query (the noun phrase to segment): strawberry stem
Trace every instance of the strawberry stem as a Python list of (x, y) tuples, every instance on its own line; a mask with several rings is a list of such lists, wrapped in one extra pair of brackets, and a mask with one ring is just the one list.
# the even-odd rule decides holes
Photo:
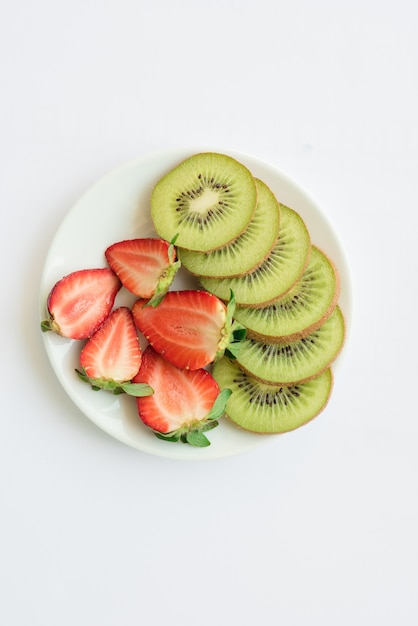
[(218, 351), (216, 355), (216, 359), (220, 358), (225, 354), (232, 359), (236, 359), (240, 346), (240, 342), (246, 337), (246, 328), (237, 321), (233, 319), (236, 305), (235, 297), (232, 289), (230, 292), (230, 299), (227, 306), (225, 322), (223, 332), (223, 337), (219, 345)]
[(48, 332), (50, 331), (59, 334), (59, 330), (60, 330), (58, 325), (53, 319), (49, 319), (47, 320), (43, 320), (40, 325), (41, 327), (41, 331), (44, 332)]
[(168, 256), (169, 264), (163, 271), (160, 276), (153, 295), (144, 306), (150, 306), (155, 307), (159, 305), (168, 291), (170, 286), (173, 281), (176, 274), (181, 266), (180, 260), (176, 260), (177, 253), (174, 244), (178, 237), (177, 233), (171, 240), (168, 250)]
[(170, 244), (168, 250), (168, 255), (170, 263), (170, 264), (174, 263), (174, 262), (176, 258), (176, 254), (175, 243), (179, 235), (179, 233), (178, 233), (171, 239)]
[(144, 306), (150, 306), (154, 307), (158, 306), (163, 299), (167, 292), (178, 270), (180, 269), (181, 265), (180, 261), (176, 261), (171, 263), (164, 271), (161, 275), (159, 279), (153, 295)]

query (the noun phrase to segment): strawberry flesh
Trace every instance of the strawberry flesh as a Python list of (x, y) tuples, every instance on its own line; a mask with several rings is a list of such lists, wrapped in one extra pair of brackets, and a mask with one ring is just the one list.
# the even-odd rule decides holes
[(195, 445), (204, 446), (209, 445), (209, 441), (202, 433), (218, 425), (217, 418), (223, 414), (225, 401), (214, 413), (213, 408), (219, 396), (219, 387), (217, 383), (208, 371), (203, 369), (193, 370), (181, 370), (161, 356), (149, 345), (144, 351), (141, 367), (133, 382), (137, 383), (148, 384), (154, 391), (153, 395), (136, 399), (139, 416), (143, 423), (153, 430), (156, 435), (171, 441), (181, 441)]
[(126, 307), (120, 307), (111, 313), (101, 328), (91, 337), (82, 350), (80, 356), (80, 363), (89, 377), (112, 379), (119, 382), (131, 380), (135, 376), (139, 369), (141, 361), (141, 351), (135, 326), (132, 319), (131, 311)]
[(103, 324), (87, 342), (81, 352), (80, 357), (81, 372), (76, 370), (82, 380), (91, 384), (93, 388), (107, 389), (117, 393), (126, 392), (135, 395), (129, 387), (124, 388), (124, 383), (132, 380), (137, 373), (141, 364), (142, 354), (137, 333), (130, 309), (126, 307), (120, 307), (112, 312)]
[(146, 300), (139, 300), (134, 303), (132, 311), (135, 323), (137, 327), (144, 335), (157, 352), (164, 355), (171, 363), (182, 369), (199, 369), (214, 361), (223, 343), (227, 343), (230, 338), (225, 336), (226, 310), (224, 303), (215, 296), (203, 291), (193, 290), (169, 291), (157, 308), (146, 307)]
[(55, 284), (49, 295), (47, 303), (49, 318), (41, 323), (41, 327), (44, 332), (52, 331), (65, 337), (79, 340), (89, 338), (101, 325), (111, 312), (116, 296), (122, 284), (112, 270), (106, 268), (80, 270), (76, 271), (64, 277)]
[(137, 297), (150, 299), (154, 296), (153, 305), (157, 304), (167, 291), (180, 265), (180, 261), (176, 261), (176, 253), (173, 245), (161, 239), (153, 238), (143, 238), (121, 241), (113, 244), (106, 249), (105, 254), (108, 264), (126, 288)]

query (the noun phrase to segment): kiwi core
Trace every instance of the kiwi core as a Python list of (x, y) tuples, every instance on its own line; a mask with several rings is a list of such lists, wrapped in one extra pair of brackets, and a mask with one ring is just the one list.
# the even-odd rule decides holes
[(154, 187), (151, 198), (151, 215), (156, 233), (169, 242), (176, 236), (177, 247), (204, 252), (219, 248), (235, 239), (245, 230), (253, 216), (257, 202), (257, 188), (251, 172), (243, 165), (231, 157), (214, 153), (201, 153), (188, 158), (168, 172)]
[(189, 203), (190, 210), (198, 213), (202, 214), (206, 213), (209, 209), (217, 204), (219, 200), (219, 196), (217, 192), (209, 188), (205, 188), (202, 193), (198, 196), (190, 200)]

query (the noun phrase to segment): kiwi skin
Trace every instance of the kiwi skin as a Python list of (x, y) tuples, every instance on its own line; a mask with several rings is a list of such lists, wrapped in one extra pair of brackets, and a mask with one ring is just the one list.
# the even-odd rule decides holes
[(198, 252), (179, 247), (177, 249), (178, 255), (183, 267), (198, 278), (201, 276), (209, 278), (234, 278), (255, 270), (269, 256), (279, 237), (280, 225), (280, 205), (273, 193), (262, 180), (255, 178), (258, 194), (258, 202), (252, 219), (245, 230), (236, 238), (225, 246), (208, 252)]
[(252, 271), (241, 276), (220, 278), (222, 279), (201, 276), (199, 280), (202, 287), (226, 302), (233, 291), (237, 305), (250, 308), (259, 308), (267, 305), (290, 291), (295, 284), (301, 278), (309, 263), (311, 251), (311, 240), (309, 232), (303, 219), (298, 212), (280, 203), (280, 223), (279, 236), (269, 256)]
[[(312, 333), (323, 325), (334, 311), (338, 303), (340, 295), (341, 287), (340, 277), (337, 269), (333, 261), (321, 250), (319, 250), (326, 258), (334, 273), (335, 279), (335, 290), (332, 298), (322, 316), (310, 324), (293, 333), (281, 334), (278, 331), (275, 335), (264, 334), (246, 325), (245, 320), (241, 320), (239, 315), (235, 317), (246, 327), (246, 334), (247, 338), (251, 338), (261, 342), (276, 343), (286, 343), (299, 340)], [(287, 299), (294, 287), (289, 292), (264, 307), (257, 308), (267, 308)], [(254, 310), (258, 307), (237, 307), (236, 313), (240, 309), (249, 309)], [(281, 330), (277, 327), (277, 331)], [(298, 282), (304, 279), (302, 278)]]
[[(293, 431), (307, 424), (320, 414), (326, 407), (332, 394), (333, 384), (333, 374), (331, 368), (327, 369), (315, 378), (303, 384), (297, 384), (287, 388), (280, 385), (269, 385), (258, 381), (252, 377), (239, 370), (237, 364), (224, 357), (220, 361), (216, 362), (213, 369), (213, 374), (221, 389), (228, 387), (233, 391), (226, 405), (226, 415), (233, 424), (243, 430), (262, 435), (281, 434)], [(303, 408), (298, 412), (288, 408), (286, 398), (294, 395), (298, 398), (306, 390), (309, 398), (314, 391), (323, 385), (321, 393), (323, 399), (310, 411), (304, 413)], [(259, 390), (261, 395), (267, 395), (268, 399), (265, 405), (267, 414), (258, 416), (255, 401), (250, 397), (244, 397), (244, 391), (240, 390), (242, 383), (248, 384), (251, 389)]]
[[(344, 317), (340, 308), (336, 307), (334, 311), (335, 319), (335, 323), (339, 323), (342, 333), (341, 342), (338, 346), (338, 350), (334, 354), (332, 358), (310, 374), (290, 380), (270, 379), (264, 378), (256, 371), (247, 369), (240, 361), (240, 353), (238, 353), (236, 363), (241, 370), (253, 378), (261, 383), (269, 385), (279, 385), (283, 387), (289, 387), (298, 384), (302, 384), (311, 381), (319, 376), (333, 364), (341, 352), (345, 342), (345, 322)], [(286, 347), (293, 342), (286, 343), (282, 344)], [(269, 343), (265, 342), (265, 345), (272, 344), (270, 340)], [(275, 346), (282, 345), (277, 343), (276, 342)], [(309, 336), (306, 337), (309, 341)], [(302, 338), (304, 343), (305, 338)]]

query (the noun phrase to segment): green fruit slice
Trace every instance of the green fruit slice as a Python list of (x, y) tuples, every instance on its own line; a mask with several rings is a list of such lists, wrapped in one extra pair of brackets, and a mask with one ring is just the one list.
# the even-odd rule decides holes
[(245, 339), (240, 343), (240, 347), (237, 357), (237, 363), (241, 368), (256, 378), (268, 383), (287, 385), (310, 380), (329, 367), (341, 350), (344, 340), (344, 320), (341, 309), (337, 306), (326, 322), (320, 327), (307, 336), (292, 342), (280, 343), (273, 343), (261, 342), (254, 339)]
[(315, 246), (312, 246), (310, 259), (307, 267), (301, 278), (285, 295), (264, 307), (254, 308), (238, 306), (235, 310), (234, 316), (247, 330), (247, 336), (263, 341), (274, 342), (292, 341), (304, 337), (318, 328), (326, 321), (336, 306), (339, 297), (340, 289), (339, 277), (334, 265), (328, 257)]
[(243, 429), (258, 433), (284, 433), (295, 429), (305, 424), (315, 417), (325, 408), (332, 390), (332, 374), (330, 369), (325, 370), (321, 375), (307, 382), (290, 386), (270, 385), (259, 381), (240, 369), (237, 364), (224, 357), (215, 363), (212, 373), (222, 390), (228, 388), (233, 392), (226, 403), (226, 414), (232, 421)]
[(225, 301), (229, 299), (232, 289), (237, 304), (245, 306), (259, 306), (269, 303), (285, 293), (292, 287), (301, 276), (307, 265), (309, 258), (311, 246), (310, 236), (304, 221), (298, 213), (290, 208), (280, 204), (280, 230), (278, 239), (269, 256), (254, 270), (242, 276), (227, 278), (214, 278), (200, 277), (201, 285), (207, 290)]
[(279, 203), (270, 189), (262, 181), (255, 179), (258, 191), (258, 203), (252, 219), (246, 229), (232, 242), (211, 252), (203, 253), (185, 249), (178, 249), (178, 255), (183, 266), (193, 274), (211, 277), (229, 277), (244, 274), (257, 267), (268, 256), (277, 240), (279, 232), (280, 220), (280, 212)]
[(226, 155), (214, 153), (201, 153), (190, 157), (178, 165), (163, 177), (154, 187), (151, 198), (151, 216), (157, 235), (170, 242), (176, 237), (176, 246), (199, 251), (208, 251), (225, 245), (237, 237), (248, 225), (254, 213), (257, 202), (257, 187), (251, 172), (242, 164), (233, 158)]

